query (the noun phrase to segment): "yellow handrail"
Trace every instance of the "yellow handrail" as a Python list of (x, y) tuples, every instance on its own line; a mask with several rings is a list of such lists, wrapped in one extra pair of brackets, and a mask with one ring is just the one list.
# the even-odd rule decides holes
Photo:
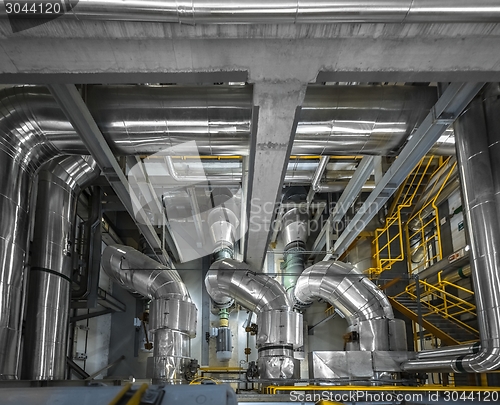
[[(401, 213), (402, 210), (411, 207), (424, 179), (429, 173), (431, 165), (435, 158), (431, 156), (422, 159), (400, 187), (396, 195), (397, 201), (391, 208), (390, 212), (386, 219), (384, 227), (377, 229), (372, 243), (376, 246), (373, 256), (376, 265), (370, 269), (370, 273), (376, 276), (389, 269), (397, 262), (403, 261), (405, 256), (404, 251), (403, 228)], [(380, 242), (382, 237), (384, 237), (384, 242)], [(395, 250), (399, 250), (399, 253), (395, 253)]]
[(392, 385), (384, 386), (347, 386), (337, 385), (333, 386), (311, 385), (305, 386), (267, 386), (264, 393), (275, 394), (279, 391), (372, 391), (395, 392), (422, 392), (441, 391), (439, 392), (454, 390), (462, 392), (475, 392), (496, 391), (500, 391), (500, 387), (488, 387), (474, 386), (454, 387), (439, 385), (430, 385), (414, 387), (406, 386), (396, 386)]

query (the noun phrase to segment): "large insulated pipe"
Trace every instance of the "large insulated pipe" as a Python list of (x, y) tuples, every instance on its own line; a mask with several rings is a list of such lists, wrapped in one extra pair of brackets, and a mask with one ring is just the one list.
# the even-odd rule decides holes
[[(0, 305), (0, 379), (15, 379), (18, 375), (23, 280), (28, 234), (30, 193), (33, 176), (40, 167), (55, 156), (67, 154), (89, 154), (81, 140), (48, 90), (42, 87), (29, 86), (3, 89), (0, 93), (0, 155), (1, 173), (9, 173), (0, 177), (0, 211), (2, 215), (0, 234), (0, 288), (2, 295)], [(92, 113), (116, 154), (133, 155), (154, 153), (195, 138), (200, 154), (243, 154), (248, 152), (252, 104), (251, 87), (221, 86), (200, 89), (179, 87), (120, 86), (116, 88), (105, 86), (89, 87), (87, 100)], [(395, 143), (398, 148), (423, 118), (436, 99), (435, 91), (431, 88), (400, 86), (388, 89), (384, 87), (366, 87), (360, 91), (345, 87), (316, 89), (310, 93), (307, 105), (310, 110), (330, 105), (331, 113), (342, 111), (351, 106), (353, 111), (373, 111), (368, 120), (374, 120), (372, 138), (366, 132), (353, 149), (355, 154), (375, 148), (376, 153), (391, 153)], [(315, 121), (320, 127), (306, 127), (307, 137), (317, 137), (316, 147), (308, 150), (303, 145), (293, 153), (316, 153), (331, 148), (345, 152), (342, 131), (332, 132), (334, 114), (326, 123)], [(379, 129), (391, 127), (394, 122), (398, 123), (396, 128), (382, 134)], [(383, 138), (388, 142), (388, 147), (380, 149)], [(317, 93), (326, 92), (321, 99)], [(228, 135), (232, 142), (227, 144)]]
[[(0, 379), (18, 379), (18, 368), (21, 343), (21, 315), (26, 256), (29, 227), (29, 211), (30, 193), (34, 175), (41, 166), (60, 153), (54, 146), (49, 143), (45, 134), (50, 132), (51, 123), (47, 120), (37, 123), (37, 116), (30, 113), (31, 108), (47, 116), (59, 114), (60, 110), (48, 93), (31, 98), (29, 88), (22, 89), (7, 89), (2, 91), (0, 97), (0, 208), (1, 216), (0, 239), (0, 290), (1, 294), (0, 305)], [(48, 105), (44, 104), (48, 99)], [(26, 103), (27, 98), (30, 102)]]
[(105, 272), (115, 281), (123, 287), (131, 291), (136, 292), (152, 300), (150, 307), (150, 329), (154, 334), (153, 362), (154, 360), (153, 377), (153, 383), (182, 383), (185, 379), (184, 375), (185, 367), (189, 364), (191, 357), (190, 339), (196, 335), (197, 313), (197, 308), (192, 302), (188, 291), (177, 271), (168, 268), (130, 247), (121, 245), (112, 245), (105, 248), (102, 257), (102, 265)]
[[(173, 1), (155, 0), (146, 2), (111, 0), (81, 0), (75, 5), (69, 2), (62, 2), (67, 18), (79, 20), (106, 20), (156, 22), (192, 25), (201, 24), (269, 24), (274, 23), (295, 24), (306, 23), (310, 24), (337, 23), (393, 23), (440, 22), (444, 23), (457, 22), (500, 22), (500, 6), (492, 0), (477, 0), (473, 2), (461, 0), (373, 0), (369, 2), (357, 0), (339, 1), (296, 0), (264, 2), (241, 1), (229, 3), (201, 0), (194, 0), (184, 3)], [(47, 18), (38, 8), (35, 12), (28, 14), (22, 18)], [(6, 17), (8, 12), (2, 9), (0, 16)]]
[(216, 304), (222, 305), (234, 299), (237, 303), (252, 312), (257, 314), (258, 331), (256, 340), (258, 349), (258, 365), (260, 377), (266, 379), (283, 379), (292, 378), (294, 371), (293, 350), (303, 345), (302, 315), (293, 311), (291, 302), (281, 284), (268, 276), (250, 271), (247, 264), (231, 259), (224, 259), (216, 262), (212, 265), (205, 279), (206, 290)]
[(480, 335), (481, 348), (477, 353), (445, 358), (418, 360), (410, 361), (402, 365), (403, 369), (410, 372), (423, 371), (473, 372), (482, 373), (497, 369), (500, 365), (500, 295), (498, 288), (500, 281), (500, 225), (499, 208), (496, 194), (499, 177), (493, 170), (499, 162), (492, 162), (496, 158), (500, 139), (496, 129), (500, 128), (498, 118), (498, 86), (492, 85), (479, 97), (472, 101), (464, 115), (457, 120), (455, 124), (457, 155), (463, 194), (464, 210), (470, 237), (472, 276), (476, 294), (477, 317)]
[(406, 342), (404, 328), (404, 321), (395, 319), (391, 305), (384, 293), (363, 274), (351, 264), (335, 261), (317, 263), (305, 270), (299, 278), (295, 287), (295, 298), (297, 306), (301, 308), (308, 306), (317, 298), (323, 299), (342, 312), (349, 324), (348, 331), (352, 337), (347, 347), (348, 350), (365, 350), (369, 351), (384, 350), (406, 350)]
[(33, 241), (30, 249), (32, 253), (28, 289), (22, 379), (37, 380), (61, 380), (65, 378), (67, 336), (70, 301), (74, 238), (75, 234), (76, 211), (79, 193), (100, 174), (92, 157), (69, 156), (52, 160), (44, 166), (38, 175), (38, 187)]
[(308, 237), (309, 223), (309, 216), (307, 212), (298, 208), (292, 208), (283, 215), (283, 222), (282, 236), (284, 248), (284, 271), (283, 284), (290, 297), (293, 297), (293, 291), (297, 282), (297, 278), (301, 275), (305, 268), (305, 243)]
[[(214, 207), (210, 211), (208, 215), (207, 222), (210, 228), (210, 237), (213, 244), (213, 256), (215, 261), (234, 258), (235, 244), (238, 239), (236, 232), (239, 226), (239, 222), (238, 218), (234, 212), (236, 208), (231, 200), (233, 195), (229, 189), (223, 188), (213, 189), (211, 196), (211, 201)], [(223, 303), (215, 303), (215, 306), (219, 308), (219, 328), (217, 328), (216, 345), (216, 356), (218, 361), (225, 362), (230, 360), (232, 356), (232, 334), (229, 325), (229, 309), (235, 301), (233, 299)]]
[[(184, 152), (179, 145), (194, 140), (201, 155), (248, 155), (252, 112), (252, 86), (216, 86), (203, 88), (170, 86), (89, 86), (86, 93), (86, 101), (90, 111), (116, 155), (140, 155), (158, 153), (174, 146), (177, 155)], [(292, 150), (292, 155), (359, 155), (363, 154), (382, 155), (394, 155), (427, 114), (438, 98), (435, 88), (429, 87), (395, 86), (310, 86), (304, 100)], [(28, 131), (33, 128), (47, 134), (53, 146), (64, 153), (87, 154), (86, 148), (49, 92), (44, 87), (14, 87), (0, 92), (5, 111), (19, 110), (14, 116), (24, 120)], [(447, 149), (442, 153), (449, 154), (448, 145), (442, 145)], [(186, 152), (192, 153), (192, 143)], [(347, 135), (350, 142), (344, 142)]]

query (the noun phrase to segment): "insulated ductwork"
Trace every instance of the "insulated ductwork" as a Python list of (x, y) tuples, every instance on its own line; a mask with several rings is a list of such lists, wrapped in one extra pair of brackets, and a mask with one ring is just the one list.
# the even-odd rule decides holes
[(471, 372), (482, 373), (497, 369), (500, 365), (500, 295), (498, 289), (500, 282), (500, 223), (499, 208), (500, 176), (498, 172), (498, 153), (500, 146), (500, 121), (498, 113), (500, 90), (497, 83), (487, 86), (484, 94), (472, 101), (464, 115), (457, 120), (454, 126), (456, 133), (458, 164), (463, 193), (464, 212), (470, 237), (472, 278), (476, 293), (477, 318), (479, 327), (481, 348), (470, 353), (470, 346), (465, 346), (459, 356), (449, 358), (453, 353), (446, 351), (442, 357), (409, 361), (402, 365), (403, 369), (410, 372), (423, 371)]
[(28, 290), (22, 378), (32, 380), (65, 380), (65, 376), (67, 336), (73, 262), (72, 256), (75, 234), (76, 212), (79, 194), (88, 184), (98, 176), (99, 172), (93, 158), (74, 156), (63, 158), (57, 158), (44, 165), (38, 176), (38, 188), (33, 242), (31, 249), (32, 254)]
[(283, 278), (283, 284), (287, 292), (293, 297), (293, 292), (297, 279), (304, 270), (305, 266), (305, 243), (308, 237), (309, 221), (309, 217), (308, 213), (302, 211), (298, 208), (293, 208), (285, 213), (283, 217), (283, 225), (282, 236), (284, 247), (284, 269), (285, 275)]
[[(306, 257), (304, 253), (309, 230), (309, 211), (308, 207), (296, 207), (290, 209), (283, 214), (281, 236), (284, 249), (284, 253), (283, 257), (284, 261), (282, 270), (284, 274), (282, 282), (292, 302), (293, 302), (293, 292), (297, 279), (304, 270)], [(282, 200), (282, 204), (305, 202), (307, 193), (304, 187), (289, 187), (285, 193)], [(317, 181), (319, 185), (320, 175)]]
[[(267, 276), (251, 272), (247, 264), (230, 259), (226, 259), (215, 262), (212, 266), (205, 279), (205, 283), (208, 293), (217, 304), (222, 305), (233, 299), (239, 304), (257, 315), (258, 334), (256, 338), (259, 356), (258, 365), (260, 377), (267, 379), (275, 379), (292, 378), (294, 370), (293, 349), (302, 346), (303, 341), (302, 322), (302, 315), (292, 311), (291, 303), (283, 287), (276, 281)], [(275, 325), (280, 325), (279, 329)]]
[(295, 298), (299, 307), (304, 307), (311, 304), (314, 299), (320, 298), (328, 302), (342, 312), (349, 324), (348, 331), (352, 337), (347, 346), (347, 350), (356, 350), (369, 351), (406, 350), (406, 340), (404, 330), (404, 324), (395, 319), (392, 308), (385, 294), (372, 282), (352, 265), (341, 262), (333, 261), (329, 262), (320, 262), (306, 269), (299, 278), (295, 287)]
[(223, 188), (217, 188), (212, 191), (211, 196), (211, 202), (214, 208), (210, 210), (207, 220), (209, 226), (211, 239), (214, 247), (213, 250), (215, 260), (219, 260), (225, 258), (233, 258), (234, 254), (235, 243), (238, 239), (237, 230), (239, 226), (239, 221), (237, 216), (234, 212), (236, 207), (231, 202), (233, 195), (229, 189)]
[(197, 313), (197, 308), (192, 302), (185, 285), (177, 272), (162, 265), (150, 258), (130, 247), (119, 245), (115, 245), (106, 247), (102, 256), (102, 266), (106, 273), (115, 281), (128, 290), (138, 293), (152, 300), (150, 307), (150, 330), (154, 332), (153, 365), (153, 383), (182, 383), (184, 379), (184, 369), (190, 362), (190, 339), (196, 335)]
[[(54, 157), (67, 154), (88, 154), (86, 148), (61, 109), (46, 88), (31, 86), (7, 88), (0, 91), (0, 160), (2, 172), (10, 175), (0, 177), (0, 207), (3, 222), (0, 231), (0, 288), (3, 292), (3, 299), (0, 305), (0, 379), (17, 379), (18, 369), (23, 279), (28, 235), (30, 192), (33, 176), (40, 167)], [(113, 151), (118, 155), (137, 155), (154, 153), (195, 139), (200, 155), (239, 155), (248, 153), (252, 108), (252, 90), (250, 86), (220, 86), (200, 88), (169, 86), (88, 86), (86, 100), (91, 112)], [(437, 99), (435, 89), (422, 87), (400, 86), (363, 87), (319, 86), (308, 90), (304, 103), (292, 154), (322, 154), (331, 151), (338, 154), (390, 154), (397, 150), (423, 119)], [(364, 122), (361, 129), (352, 117)], [(346, 134), (353, 141), (343, 142)]]
[[(177, 154), (182, 152), (181, 144), (195, 140), (200, 155), (248, 155), (252, 110), (252, 86), (177, 87), (179, 86), (88, 86), (86, 94), (87, 105), (95, 120), (116, 155), (140, 155), (158, 153), (174, 146)], [(364, 155), (388, 155), (395, 154), (413, 131), (425, 117), (438, 98), (435, 88), (406, 86), (309, 86), (304, 100), (292, 150), (292, 155)], [(66, 153), (87, 154), (86, 148), (55, 101), (46, 89), (41, 87), (15, 87), (2, 91), (6, 111), (19, 111), (16, 116), (30, 126), (25, 130), (35, 129), (49, 135), (52, 146)], [(446, 149), (443, 154), (449, 154), (449, 146), (443, 145)], [(344, 142), (347, 135), (350, 142)], [(431, 153), (439, 152), (439, 148)]]
[[(226, 4), (196, 0), (184, 3), (159, 0), (146, 2), (124, 1), (81, 0), (71, 7), (69, 2), (62, 3), (67, 10), (66, 15), (69, 19), (84, 20), (108, 20), (171, 23), (191, 25), (202, 24), (268, 24), (277, 23), (281, 24), (356, 23), (387, 23), (472, 22), (500, 22), (500, 6), (490, 0), (477, 0), (473, 3), (467, 2), (458, 3), (448, 0), (429, 1), (425, 0), (373, 0), (369, 2), (356, 0), (339, 2), (332, 0), (319, 2), (315, 0), (287, 1), (276, 1), (268, 3), (258, 3), (246, 1)], [(39, 9), (29, 14), (29, 18), (47, 18)], [(5, 13), (0, 15), (6, 17)]]

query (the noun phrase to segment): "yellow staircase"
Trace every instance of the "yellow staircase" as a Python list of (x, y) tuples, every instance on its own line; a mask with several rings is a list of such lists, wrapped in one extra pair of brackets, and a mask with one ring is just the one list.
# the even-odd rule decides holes
[[(415, 275), (443, 259), (441, 245), (440, 222), (436, 201), (447, 182), (456, 165), (450, 158), (444, 159), (440, 157), (425, 157), (419, 163), (398, 190), (387, 214), (385, 226), (376, 230), (373, 240), (373, 265), (369, 272), (373, 278), (378, 278), (380, 274), (391, 269), (395, 263), (407, 259), (410, 276), (415, 279), (400, 293), (389, 298), (394, 308), (423, 328), (425, 337), (433, 336), (440, 339), (443, 345), (454, 345), (477, 341), (479, 335), (477, 330), (469, 324), (468, 320), (476, 318), (476, 308), (474, 302), (474, 292), (455, 283), (441, 278), (441, 272), (434, 283), (430, 283), (425, 280), (419, 280)], [(410, 259), (418, 248), (423, 258), (417, 265)], [(429, 183), (431, 188), (426, 201), (418, 201), (424, 198), (422, 194)], [(415, 325), (415, 342), (421, 336), (420, 329)], [(436, 181), (444, 174), (445, 181), (441, 182)], [(417, 202), (420, 208), (416, 209)]]

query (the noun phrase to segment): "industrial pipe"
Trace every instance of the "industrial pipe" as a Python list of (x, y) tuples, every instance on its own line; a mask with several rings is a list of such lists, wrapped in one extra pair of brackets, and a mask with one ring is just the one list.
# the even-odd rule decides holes
[[(22, 291), (29, 225), (29, 199), (33, 177), (39, 168), (55, 156), (66, 154), (89, 154), (81, 140), (48, 90), (42, 87), (30, 86), (6, 88), (0, 91), (0, 160), (3, 173), (10, 173), (0, 178), (0, 211), (2, 215), (2, 227), (0, 231), (0, 263), (5, 263), (0, 270), (0, 288), (6, 298), (0, 304), (0, 379), (15, 379), (18, 375)], [(219, 86), (200, 88), (169, 86), (89, 86), (87, 94), (88, 107), (116, 155), (132, 155), (151, 154), (194, 139), (201, 155), (248, 154), (252, 102), (251, 86)], [(292, 154), (318, 154), (330, 152), (356, 154), (368, 153), (383, 154), (394, 153), (422, 120), (436, 100), (436, 92), (433, 88), (402, 86), (360, 87), (312, 86), (303, 105), (301, 122)], [(368, 123), (365, 128), (348, 128), (353, 116)], [(360, 135), (346, 146), (343, 136), (355, 134)]]
[[(155, 0), (146, 2), (136, 1), (123, 1), (81, 0), (75, 5), (69, 2), (62, 2), (67, 18), (79, 20), (104, 20), (154, 22), (184, 24), (188, 25), (207, 24), (297, 24), (306, 23), (310, 24), (329, 23), (421, 23), (438, 22), (444, 23), (457, 22), (500, 22), (500, 6), (492, 0), (463, 1), (439, 0), (434, 1), (424, 0), (374, 0), (369, 2), (354, 0), (340, 2), (332, 0), (328, 1), (304, 0), (299, 2), (291, 0), (258, 3), (246, 1), (229, 3), (201, 0), (192, 0), (186, 3), (174, 1)], [(34, 13), (29, 13), (23, 18), (47, 18), (38, 8)], [(6, 18), (7, 12), (2, 9), (0, 16)]]
[(416, 353), (416, 359), (423, 360), (441, 358), (450, 357), (454, 357), (463, 356), (471, 354), (475, 354), (479, 352), (481, 346), (479, 342), (473, 343), (475, 344), (466, 345), (446, 346), (438, 349), (432, 350), (426, 350)]
[[(223, 305), (233, 299), (248, 310), (257, 314), (258, 331), (256, 340), (258, 349), (258, 366), (260, 378), (268, 379), (285, 379), (293, 377), (294, 367), (293, 350), (303, 345), (302, 315), (293, 311), (291, 302), (282, 286), (275, 280), (265, 275), (252, 273), (247, 264), (231, 259), (224, 259), (216, 262), (212, 265), (205, 279), (205, 285), (208, 293), (217, 304)], [(279, 329), (275, 325), (280, 325)]]
[(38, 187), (33, 241), (31, 249), (32, 253), (27, 300), (26, 326), (24, 346), (23, 367), (22, 373), (25, 380), (63, 380), (65, 376), (67, 337), (70, 303), (71, 284), (76, 215), (79, 193), (100, 174), (92, 157), (69, 156), (71, 157), (56, 158), (44, 165), (38, 176)]
[(309, 225), (309, 217), (308, 213), (304, 212), (297, 208), (292, 208), (283, 215), (283, 224), (282, 235), (284, 250), (284, 269), (283, 284), (292, 301), (293, 299), (293, 291), (297, 282), (297, 278), (301, 275), (305, 268), (305, 253), (306, 247), (305, 243), (308, 237)]
[[(201, 155), (248, 155), (252, 109), (252, 86), (216, 86), (203, 88), (168, 86), (88, 86), (86, 95), (87, 107), (116, 155), (140, 155), (158, 153), (176, 145), (175, 153), (179, 154), (183, 152), (181, 144), (194, 140)], [(292, 150), (292, 155), (394, 155), (426, 115), (437, 99), (435, 87), (393, 86), (309, 86), (304, 100)], [(88, 154), (84, 145), (48, 91), (41, 87), (16, 87), (2, 90), (0, 95), (7, 111), (20, 110), (15, 116), (44, 134), (49, 134), (50, 141), (54, 148), (65, 153)], [(193, 153), (191, 144), (186, 153)], [(344, 142), (347, 135), (350, 142)]]
[(481, 349), (476, 353), (450, 358), (442, 358), (410, 361), (403, 364), (402, 369), (410, 372), (425, 371), (468, 372), (483, 373), (497, 369), (500, 365), (500, 298), (498, 287), (500, 280), (500, 219), (496, 196), (498, 192), (498, 174), (493, 170), (499, 162), (492, 163), (498, 149), (498, 134), (494, 129), (499, 128), (498, 107), (498, 97), (500, 93), (497, 85), (489, 85), (481, 96), (472, 101), (464, 115), (455, 122), (455, 128), (458, 164), (463, 193), (464, 211), (470, 236), (472, 276), (476, 294), (477, 317), (480, 335)]
[(184, 371), (190, 362), (190, 339), (196, 335), (197, 309), (191, 300), (188, 290), (177, 272), (162, 265), (154, 260), (130, 247), (121, 245), (107, 246), (102, 255), (102, 266), (108, 276), (125, 288), (152, 300), (150, 307), (150, 330), (154, 333), (153, 362), (153, 382), (181, 383), (185, 380)]
[(404, 328), (404, 324), (395, 319), (391, 305), (384, 293), (363, 274), (358, 271), (354, 266), (342, 262), (333, 261), (329, 262), (319, 262), (305, 270), (299, 278), (295, 287), (295, 299), (297, 308), (304, 308), (311, 304), (315, 298), (320, 298), (328, 302), (342, 313), (348, 322), (348, 331), (354, 338), (347, 344), (347, 350), (366, 350), (370, 351), (385, 350), (402, 350), (406, 343)]

